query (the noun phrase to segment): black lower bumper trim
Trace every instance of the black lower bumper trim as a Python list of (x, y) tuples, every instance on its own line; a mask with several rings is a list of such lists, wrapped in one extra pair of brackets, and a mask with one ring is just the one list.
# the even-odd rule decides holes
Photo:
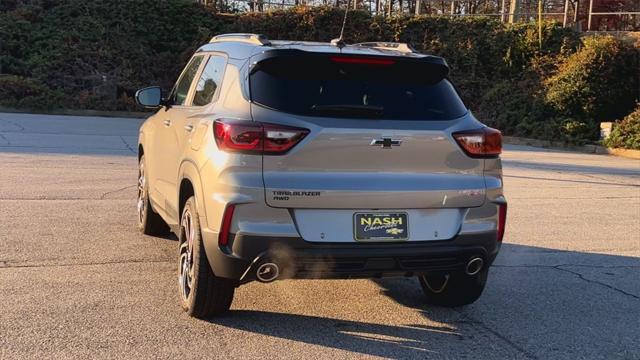
[(366, 278), (388, 276), (408, 276), (430, 272), (444, 272), (463, 271), (469, 260), (475, 257), (482, 257), (487, 267), (493, 262), (499, 250), (500, 245), (496, 240), (495, 232), (470, 235), (460, 235), (451, 240), (437, 241), (382, 243), (315, 243), (307, 242), (300, 238), (280, 238), (240, 235), (235, 236), (230, 248), (223, 250), (216, 247), (208, 247), (207, 254), (213, 269), (217, 276), (238, 280), (243, 283), (255, 280), (255, 272), (260, 264), (270, 261), (278, 264), (283, 278)]

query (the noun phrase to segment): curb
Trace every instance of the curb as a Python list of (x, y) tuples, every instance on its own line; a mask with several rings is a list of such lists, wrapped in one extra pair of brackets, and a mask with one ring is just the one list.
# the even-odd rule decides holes
[[(598, 145), (571, 146), (560, 142), (508, 136), (503, 136), (503, 143), (514, 145), (524, 145), (550, 149), (554, 149), (592, 154), (611, 155), (627, 158), (640, 160), (640, 150), (636, 150), (617, 148), (608, 148)], [(49, 115), (91, 116), (98, 117), (109, 117), (132, 118), (140, 119), (149, 117), (153, 114), (149, 112), (113, 111), (89, 110), (56, 110), (46, 111), (40, 110), (18, 109), (0, 107), (0, 112), (13, 113), (19, 113)]]
[(146, 118), (154, 114), (150, 112), (115, 111), (87, 110), (41, 110), (19, 109), (0, 107), (0, 112), (11, 113), (19, 113), (45, 115), (60, 115), (81, 116), (104, 117), (136, 118)]
[(609, 154), (622, 157), (633, 159), (640, 160), (640, 150), (635, 150), (618, 148), (614, 148), (612, 149), (607, 149)]
[(636, 150), (616, 148), (609, 148), (598, 145), (589, 145), (577, 146), (567, 145), (561, 142), (556, 142), (552, 141), (517, 137), (503, 136), (503, 140), (504, 144), (533, 146), (536, 147), (561, 150), (578, 152), (582, 153), (606, 155), (611, 155), (633, 159), (640, 159), (640, 150)]

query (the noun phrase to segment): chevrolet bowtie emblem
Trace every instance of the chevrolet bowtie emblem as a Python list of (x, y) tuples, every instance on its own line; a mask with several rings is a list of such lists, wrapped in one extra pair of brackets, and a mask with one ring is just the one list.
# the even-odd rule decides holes
[(384, 137), (380, 139), (373, 139), (370, 144), (372, 146), (380, 146), (385, 149), (389, 149), (393, 147), (394, 146), (399, 146), (402, 142), (402, 140), (396, 140), (386, 137)]

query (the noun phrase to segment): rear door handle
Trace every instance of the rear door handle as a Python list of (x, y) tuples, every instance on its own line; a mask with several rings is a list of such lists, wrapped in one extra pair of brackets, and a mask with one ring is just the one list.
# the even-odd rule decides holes
[(192, 126), (194, 125), (188, 124), (190, 125), (185, 125), (184, 127), (185, 131), (190, 132), (192, 131), (194, 127)]
[(171, 125), (171, 120), (167, 120), (169, 119), (165, 120), (164, 119), (163, 124), (168, 127)]

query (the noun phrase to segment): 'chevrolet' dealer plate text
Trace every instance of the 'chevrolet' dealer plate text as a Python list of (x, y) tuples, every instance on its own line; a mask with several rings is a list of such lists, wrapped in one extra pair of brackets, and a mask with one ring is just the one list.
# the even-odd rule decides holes
[(354, 237), (356, 241), (377, 240), (408, 240), (408, 218), (406, 213), (354, 213)]

